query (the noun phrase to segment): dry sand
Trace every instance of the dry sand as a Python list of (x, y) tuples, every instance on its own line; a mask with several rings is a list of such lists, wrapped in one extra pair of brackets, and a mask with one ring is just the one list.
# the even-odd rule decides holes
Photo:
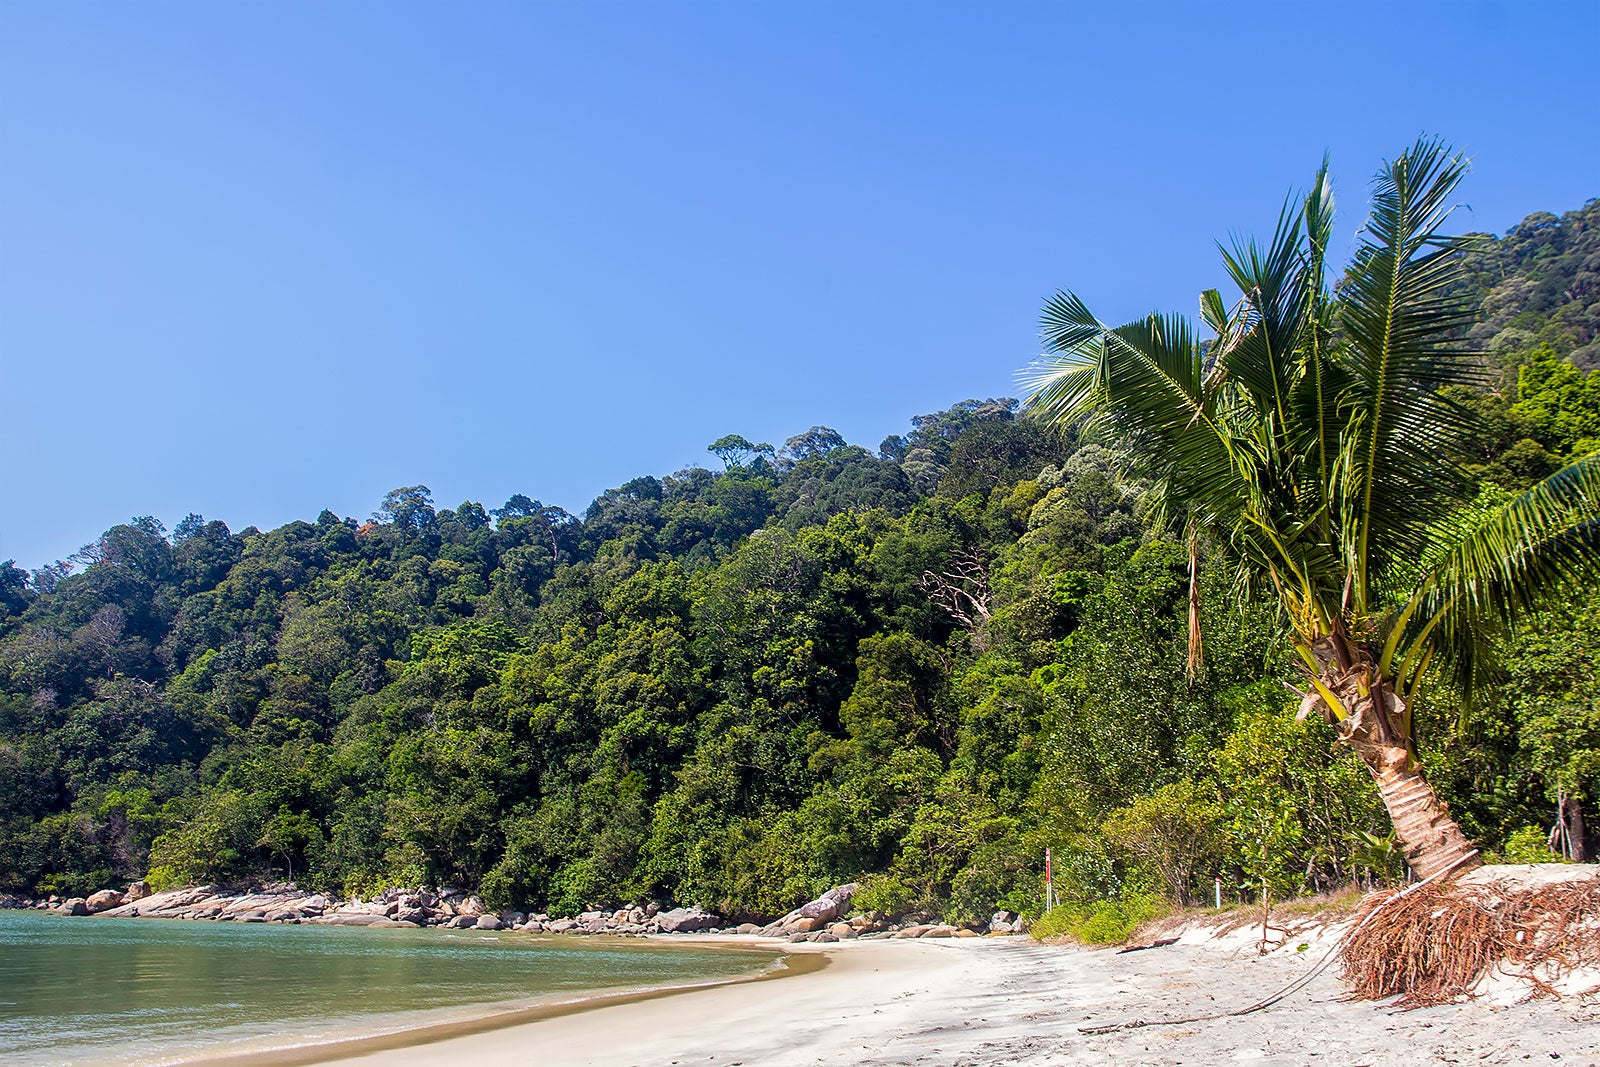
[(1042, 945), (1022, 937), (939, 941), (887, 940), (793, 947), (797, 952), (827, 952), (828, 967), (778, 980), (725, 986), (612, 1006), (397, 1049), (385, 1048), (329, 1061), (371, 1067), (492, 1067), (496, 1065), (603, 1065), (607, 1067), (869, 1065), (1224, 1064), (1600, 1064), (1600, 1006), (1593, 997), (1497, 1006), (1491, 999), (1397, 1014), (1371, 1003), (1345, 1003), (1333, 968), (1275, 1007), (1248, 1016), (1084, 1035), (1079, 1027), (1124, 1021), (1186, 1017), (1238, 1009), (1269, 995), (1312, 968), (1338, 929), (1300, 933), (1263, 958), (1254, 951), (1255, 932), (1244, 930), (1222, 937), (1194, 930), (1173, 946), (1132, 953)]

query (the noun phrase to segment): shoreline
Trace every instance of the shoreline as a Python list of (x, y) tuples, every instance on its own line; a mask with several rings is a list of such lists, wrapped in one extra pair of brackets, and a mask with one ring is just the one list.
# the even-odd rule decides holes
[[(1249, 1064), (1265, 1067), (1378, 1062), (1410, 1067), (1446, 1062), (1519, 1063), (1551, 1056), (1565, 1063), (1600, 1064), (1600, 1005), (1593, 997), (1506, 1004), (1484, 999), (1402, 1013), (1372, 1002), (1349, 1002), (1335, 975), (1321, 977), (1268, 1010), (1247, 1016), (1205, 1017), (1246, 1006), (1303, 975), (1340, 930), (1336, 925), (1306, 932), (1264, 956), (1255, 953), (1253, 931), (1186, 933), (1169, 947), (1134, 953), (1043, 944), (1022, 938), (929, 941), (910, 939), (793, 946), (796, 956), (828, 959), (822, 970), (789, 973), (784, 982), (735, 982), (580, 1010), (421, 1041), (398, 1035), (382, 1047), (322, 1046), (315, 1057), (293, 1061), (357, 1067), (556, 1067), (640, 1067), (659, 1064), (759, 1064), (763, 1067), (948, 1067), (949, 1063), (1049, 1067), (1061, 1064)], [(286, 1067), (288, 1060), (216, 1060), (217, 1067)], [(1086, 1028), (1138, 1020), (1146, 1024), (1110, 1033), (1085, 1033)]]
[[(825, 952), (796, 952), (791, 944), (762, 940), (705, 937), (695, 939), (708, 947), (781, 949), (773, 965), (749, 976), (645, 989), (605, 992), (569, 999), (498, 1010), (489, 1005), (476, 1006), (483, 1014), (455, 1020), (277, 1048), (228, 1052), (213, 1051), (173, 1062), (174, 1067), (303, 1067), (413, 1049), (608, 1008), (617, 1008), (727, 987), (754, 984), (820, 972), (832, 962)], [(679, 938), (667, 935), (659, 939), (675, 943)]]

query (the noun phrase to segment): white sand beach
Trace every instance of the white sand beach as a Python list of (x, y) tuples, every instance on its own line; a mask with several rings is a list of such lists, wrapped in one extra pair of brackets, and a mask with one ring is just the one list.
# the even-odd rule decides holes
[(1081, 1034), (1080, 1027), (1130, 1021), (1190, 1017), (1238, 1009), (1268, 996), (1310, 969), (1330, 944), (1327, 933), (1298, 935), (1265, 958), (1256, 954), (1250, 932), (1220, 938), (1188, 934), (1176, 945), (1130, 953), (1038, 944), (1024, 937), (953, 940), (888, 940), (793, 946), (797, 952), (824, 952), (831, 958), (825, 969), (776, 980), (731, 985), (622, 1004), (394, 1049), (354, 1050), (328, 1062), (399, 1067), (493, 1067), (517, 1065), (784, 1067), (821, 1064), (924, 1065), (1166, 1064), (1350, 1065), (1600, 1063), (1600, 1006), (1592, 996), (1509, 1004), (1487, 997), (1464, 1004), (1397, 1013), (1377, 1004), (1344, 1002), (1335, 970), (1328, 969), (1303, 990), (1260, 1013), (1175, 1025), (1154, 1025), (1097, 1035)]

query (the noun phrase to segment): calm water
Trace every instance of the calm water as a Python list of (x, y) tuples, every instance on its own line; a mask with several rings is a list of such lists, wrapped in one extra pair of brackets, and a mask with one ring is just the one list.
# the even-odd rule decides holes
[(125, 919), (84, 919), (0, 910), (0, 1062), (8, 1066), (105, 1063), (161, 1064), (225, 1050), (276, 1047), (356, 1034), (383, 1032), (475, 1014), (472, 1007), (491, 1004), (506, 1008), (579, 998), (588, 992), (690, 984), (757, 973), (775, 963), (771, 953), (631, 941), (605, 941), (469, 931), (378, 929)]

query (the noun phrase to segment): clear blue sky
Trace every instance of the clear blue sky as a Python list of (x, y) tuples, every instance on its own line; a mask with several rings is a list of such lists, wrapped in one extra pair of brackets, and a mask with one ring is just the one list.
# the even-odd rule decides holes
[(1198, 290), (1219, 283), (1213, 240), (1270, 227), (1282, 198), (1331, 151), (1347, 252), (1373, 167), (1426, 130), (1449, 138), (1474, 157), (1461, 227), (1501, 232), (1531, 210), (1567, 210), (1600, 193), (1600, 128), (1593, 81), (1600, 3), (1299, 4), (741, 3), (9, 3), (0, 4), (0, 451), (0, 556), (34, 568), (137, 513), (174, 523), (188, 512), (265, 528), (327, 508), (364, 518), (390, 487), (426, 482), (442, 507), (470, 498), (493, 508), (517, 491), (579, 512), (596, 493), (632, 477), (711, 461), (704, 446), (727, 431), (774, 442), (821, 423), (870, 448), (916, 415), (970, 397), (1014, 394), (1014, 373), (1037, 353), (1036, 314), (1053, 289), (1073, 287), (1108, 321), (1158, 308), (1192, 311)]

